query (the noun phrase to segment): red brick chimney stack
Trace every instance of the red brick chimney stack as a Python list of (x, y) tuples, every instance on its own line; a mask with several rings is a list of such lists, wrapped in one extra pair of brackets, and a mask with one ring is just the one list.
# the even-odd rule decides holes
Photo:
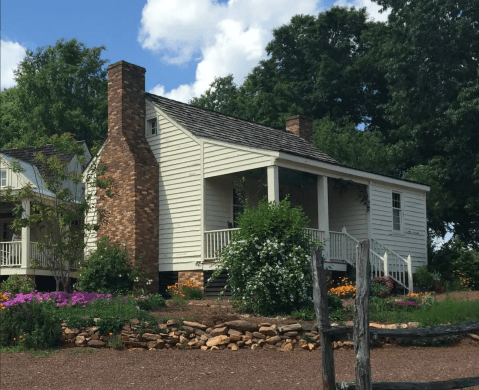
[(301, 115), (297, 115), (291, 116), (286, 118), (285, 123), (286, 121), (286, 130), (302, 138), (308, 142), (312, 144), (313, 136), (313, 120), (307, 116)]
[(104, 151), (99, 162), (107, 169), (100, 179), (112, 180), (113, 184), (106, 190), (97, 188), (97, 209), (104, 219), (98, 232), (98, 238), (108, 236), (111, 242), (121, 245), (125, 244), (134, 262), (141, 260), (143, 266), (147, 271), (147, 277), (154, 281), (145, 289), (152, 292), (158, 292), (159, 210), (159, 169), (157, 161), (150, 148), (145, 136), (145, 68), (122, 61), (108, 66), (108, 135)]

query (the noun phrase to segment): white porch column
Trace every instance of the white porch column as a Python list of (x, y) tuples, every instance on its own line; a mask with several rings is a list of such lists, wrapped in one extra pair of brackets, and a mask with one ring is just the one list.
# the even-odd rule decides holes
[(326, 241), (324, 248), (324, 255), (326, 260), (330, 260), (330, 245), (329, 238), (330, 240), (329, 227), (329, 215), (328, 192), (328, 178), (325, 176), (317, 176), (318, 212), (318, 229), (324, 231), (324, 237)]
[[(28, 268), (29, 264), (30, 252), (30, 227), (28, 226), (22, 228), (21, 237), (21, 268)], [(22, 200), (22, 206), (24, 210), (22, 217), (27, 218), (30, 214), (30, 200)]]
[(279, 181), (278, 166), (268, 166), (267, 169), (267, 177), (268, 197), (268, 202), (275, 201), (277, 205), (279, 202)]

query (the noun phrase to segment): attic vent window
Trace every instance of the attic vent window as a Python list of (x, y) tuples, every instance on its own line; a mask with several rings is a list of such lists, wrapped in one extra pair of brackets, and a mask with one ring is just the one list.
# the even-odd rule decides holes
[(7, 174), (6, 170), (0, 170), (0, 187), (6, 187), (7, 183)]
[(157, 133), (157, 122), (156, 118), (154, 119), (148, 120), (147, 125), (147, 136), (154, 135), (158, 134)]

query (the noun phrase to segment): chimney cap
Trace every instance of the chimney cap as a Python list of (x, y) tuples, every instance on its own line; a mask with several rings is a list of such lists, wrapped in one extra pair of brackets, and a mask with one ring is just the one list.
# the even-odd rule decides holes
[(121, 66), (130, 66), (142, 71), (144, 72), (142, 73), (146, 73), (146, 69), (145, 68), (138, 65), (127, 62), (127, 61), (122, 60), (115, 63), (107, 66), (107, 71), (109, 71), (114, 68)]

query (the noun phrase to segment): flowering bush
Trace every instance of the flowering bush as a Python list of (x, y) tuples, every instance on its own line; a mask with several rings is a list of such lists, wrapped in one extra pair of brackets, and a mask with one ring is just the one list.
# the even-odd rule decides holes
[(191, 280), (187, 280), (186, 282), (182, 283), (177, 282), (173, 285), (167, 287), (167, 292), (172, 298), (179, 297), (183, 298), (187, 300), (192, 300), (190, 299), (196, 300), (203, 299), (204, 295), (203, 291)]
[(356, 294), (356, 287), (353, 283), (353, 282), (348, 280), (348, 278), (344, 277), (340, 278), (336, 286), (330, 289), (328, 292), (329, 295), (333, 295), (337, 296), (341, 298), (354, 298)]
[(34, 301), (41, 303), (51, 301), (58, 307), (65, 306), (71, 306), (80, 305), (84, 307), (93, 300), (102, 299), (110, 300), (112, 298), (111, 294), (103, 294), (73, 291), (73, 293), (60, 292), (42, 293), (37, 291), (33, 291), (27, 294), (21, 293), (14, 295), (12, 294), (8, 296), (8, 300), (3, 305), (7, 308), (21, 304), (30, 303)]
[(4, 293), (0, 293), (0, 311), (6, 309), (5, 305), (2, 303), (8, 300), (8, 295)]
[(110, 244), (107, 238), (104, 237), (98, 241), (97, 250), (93, 253), (84, 261), (79, 270), (79, 276), (74, 288), (80, 291), (95, 291), (99, 293), (107, 293), (124, 295), (130, 292), (134, 289), (135, 283), (142, 283), (147, 284), (152, 282), (147, 280), (144, 277), (145, 272), (141, 269), (141, 265), (138, 260), (136, 265), (131, 263), (130, 258), (125, 248)]
[(375, 277), (373, 281), (371, 282), (371, 286), (370, 293), (371, 291), (371, 296), (377, 296), (383, 298), (387, 297), (390, 295), (393, 288), (393, 283), (391, 278), (387, 276), (382, 276), (384, 277)]
[(213, 274), (211, 280), (218, 276), (224, 270), (228, 270), (228, 285), (231, 289), (233, 303), (241, 305), (247, 310), (265, 314), (269, 314), (277, 312), (288, 312), (310, 301), (312, 296), (312, 285), (310, 259), (311, 250), (314, 244), (305, 234), (304, 230), (307, 225), (307, 219), (300, 207), (291, 208), (290, 202), (286, 198), (277, 204), (263, 200), (258, 203), (258, 208), (246, 208), (244, 212), (238, 216), (237, 224), (240, 230), (234, 232), (232, 242), (220, 254), (217, 264), (217, 269)]
[(422, 307), (430, 306), (436, 301), (433, 295), (429, 293), (408, 293), (406, 297), (392, 299), (388, 301), (389, 308), (395, 308), (416, 309)]

